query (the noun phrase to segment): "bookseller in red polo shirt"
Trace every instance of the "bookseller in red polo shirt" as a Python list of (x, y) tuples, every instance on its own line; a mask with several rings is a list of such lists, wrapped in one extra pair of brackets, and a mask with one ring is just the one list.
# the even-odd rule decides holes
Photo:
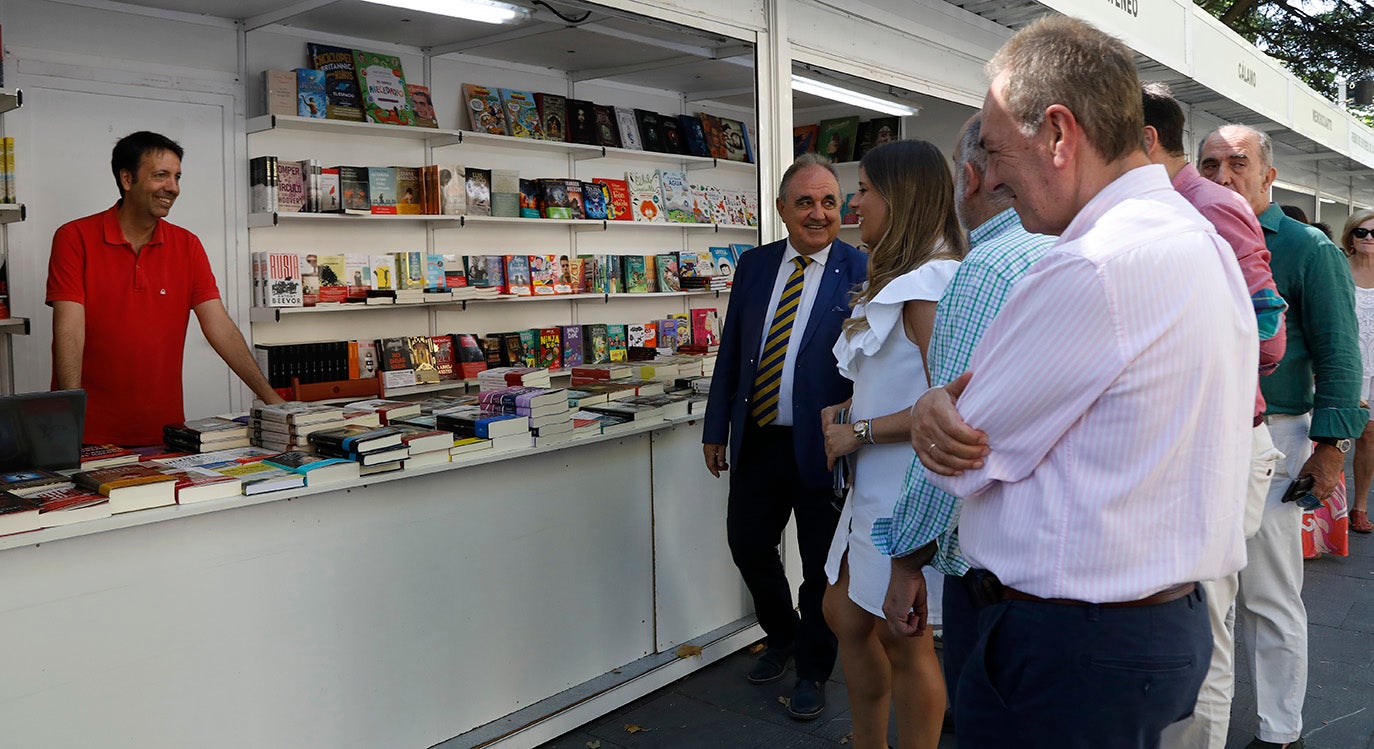
[(269, 387), (243, 337), (222, 304), (204, 247), (194, 234), (164, 220), (180, 192), (182, 147), (163, 135), (140, 130), (121, 139), (113, 149), (111, 166), (121, 197), (111, 209), (63, 224), (54, 234), (45, 301), (53, 307), (53, 389), (85, 388), (88, 397), (83, 442), (90, 444), (111, 443), (129, 446), (161, 443), (163, 425), (184, 421), (182, 378), (183, 351), (190, 311), (194, 311), (207, 341), (236, 374), (266, 403), (284, 400)]

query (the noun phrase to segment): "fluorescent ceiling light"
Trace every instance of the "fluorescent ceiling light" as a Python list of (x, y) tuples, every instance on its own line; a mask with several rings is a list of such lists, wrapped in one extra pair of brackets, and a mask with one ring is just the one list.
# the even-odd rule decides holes
[(913, 116), (919, 112), (919, 108), (883, 99), (812, 79), (806, 78), (793, 74), (791, 80), (793, 89), (812, 94), (824, 98), (857, 106), (895, 116)]
[(486, 0), (365, 0), (373, 3), (434, 14), (494, 24), (499, 24), (517, 21), (529, 15), (525, 9), (504, 3)]

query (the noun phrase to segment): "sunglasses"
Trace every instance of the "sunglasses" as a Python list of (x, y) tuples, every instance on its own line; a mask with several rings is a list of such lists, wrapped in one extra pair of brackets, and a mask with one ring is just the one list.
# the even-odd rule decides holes
[(1351, 230), (1351, 233), (1354, 238), (1360, 239), (1364, 239), (1374, 234), (1374, 229), (1367, 229), (1362, 227)]

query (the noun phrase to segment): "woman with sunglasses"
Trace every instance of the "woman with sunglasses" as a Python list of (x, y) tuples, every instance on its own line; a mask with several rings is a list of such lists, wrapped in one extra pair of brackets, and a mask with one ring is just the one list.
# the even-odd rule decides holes
[[(943, 154), (928, 141), (900, 140), (875, 147), (862, 158), (851, 208), (860, 218), (860, 235), (869, 253), (867, 280), (854, 297), (853, 312), (834, 348), (840, 373), (855, 383), (852, 400), (822, 410), (828, 461), (846, 456), (854, 476), (825, 566), (830, 584), (822, 602), (826, 619), (837, 638), (840, 658), (847, 680), (855, 749), (886, 749), (889, 711), (895, 701), (900, 749), (934, 749), (939, 741), (946, 699), (943, 680), (931, 637), (903, 638), (891, 634), (882, 612), (890, 575), (890, 562), (870, 540), (875, 519), (890, 515), (911, 461), (908, 408), (928, 386), (926, 360), (937, 304), (966, 250), (966, 239), (954, 212), (952, 175)], [(849, 418), (836, 418), (847, 407)]]
[[(1374, 400), (1374, 210), (1365, 209), (1355, 212), (1346, 222), (1341, 238), (1341, 247), (1348, 259), (1356, 288), (1356, 308), (1359, 330), (1364, 382), (1362, 396), (1366, 403)], [(1370, 421), (1355, 447), (1354, 468), (1355, 478), (1351, 502), (1349, 530), (1368, 535), (1374, 527), (1368, 516), (1368, 495), (1374, 480), (1374, 421)]]

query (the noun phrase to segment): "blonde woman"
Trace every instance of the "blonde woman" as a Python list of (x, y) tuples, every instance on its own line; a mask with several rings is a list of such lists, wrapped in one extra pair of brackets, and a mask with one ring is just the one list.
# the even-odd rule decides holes
[[(881, 613), (890, 574), (890, 560), (873, 546), (870, 536), (875, 519), (890, 515), (911, 460), (908, 408), (927, 387), (928, 373), (925, 361), (937, 304), (967, 249), (954, 209), (952, 177), (943, 154), (925, 141), (903, 140), (878, 146), (864, 156), (859, 168), (859, 189), (851, 201), (869, 257), (867, 282), (854, 298), (853, 313), (834, 348), (841, 374), (855, 382), (853, 399), (822, 411), (828, 461), (847, 456), (853, 477), (826, 566), (829, 583), (824, 600), (825, 618), (837, 637), (841, 662), (846, 675), (856, 749), (886, 748), (889, 710), (895, 701), (901, 749), (933, 748), (938, 744), (946, 701), (944, 684), (931, 638), (898, 638), (891, 633)], [(844, 423), (835, 423), (842, 409), (848, 409)]]
[[(1374, 400), (1374, 210), (1366, 209), (1355, 212), (1346, 222), (1341, 237), (1341, 247), (1348, 259), (1356, 290), (1356, 309), (1363, 366), (1363, 379), (1362, 398), (1367, 402)], [(1370, 421), (1356, 443), (1354, 463), (1354, 484), (1350, 499), (1349, 530), (1367, 535), (1374, 529), (1368, 515), (1368, 497), (1374, 478), (1374, 421)]]

